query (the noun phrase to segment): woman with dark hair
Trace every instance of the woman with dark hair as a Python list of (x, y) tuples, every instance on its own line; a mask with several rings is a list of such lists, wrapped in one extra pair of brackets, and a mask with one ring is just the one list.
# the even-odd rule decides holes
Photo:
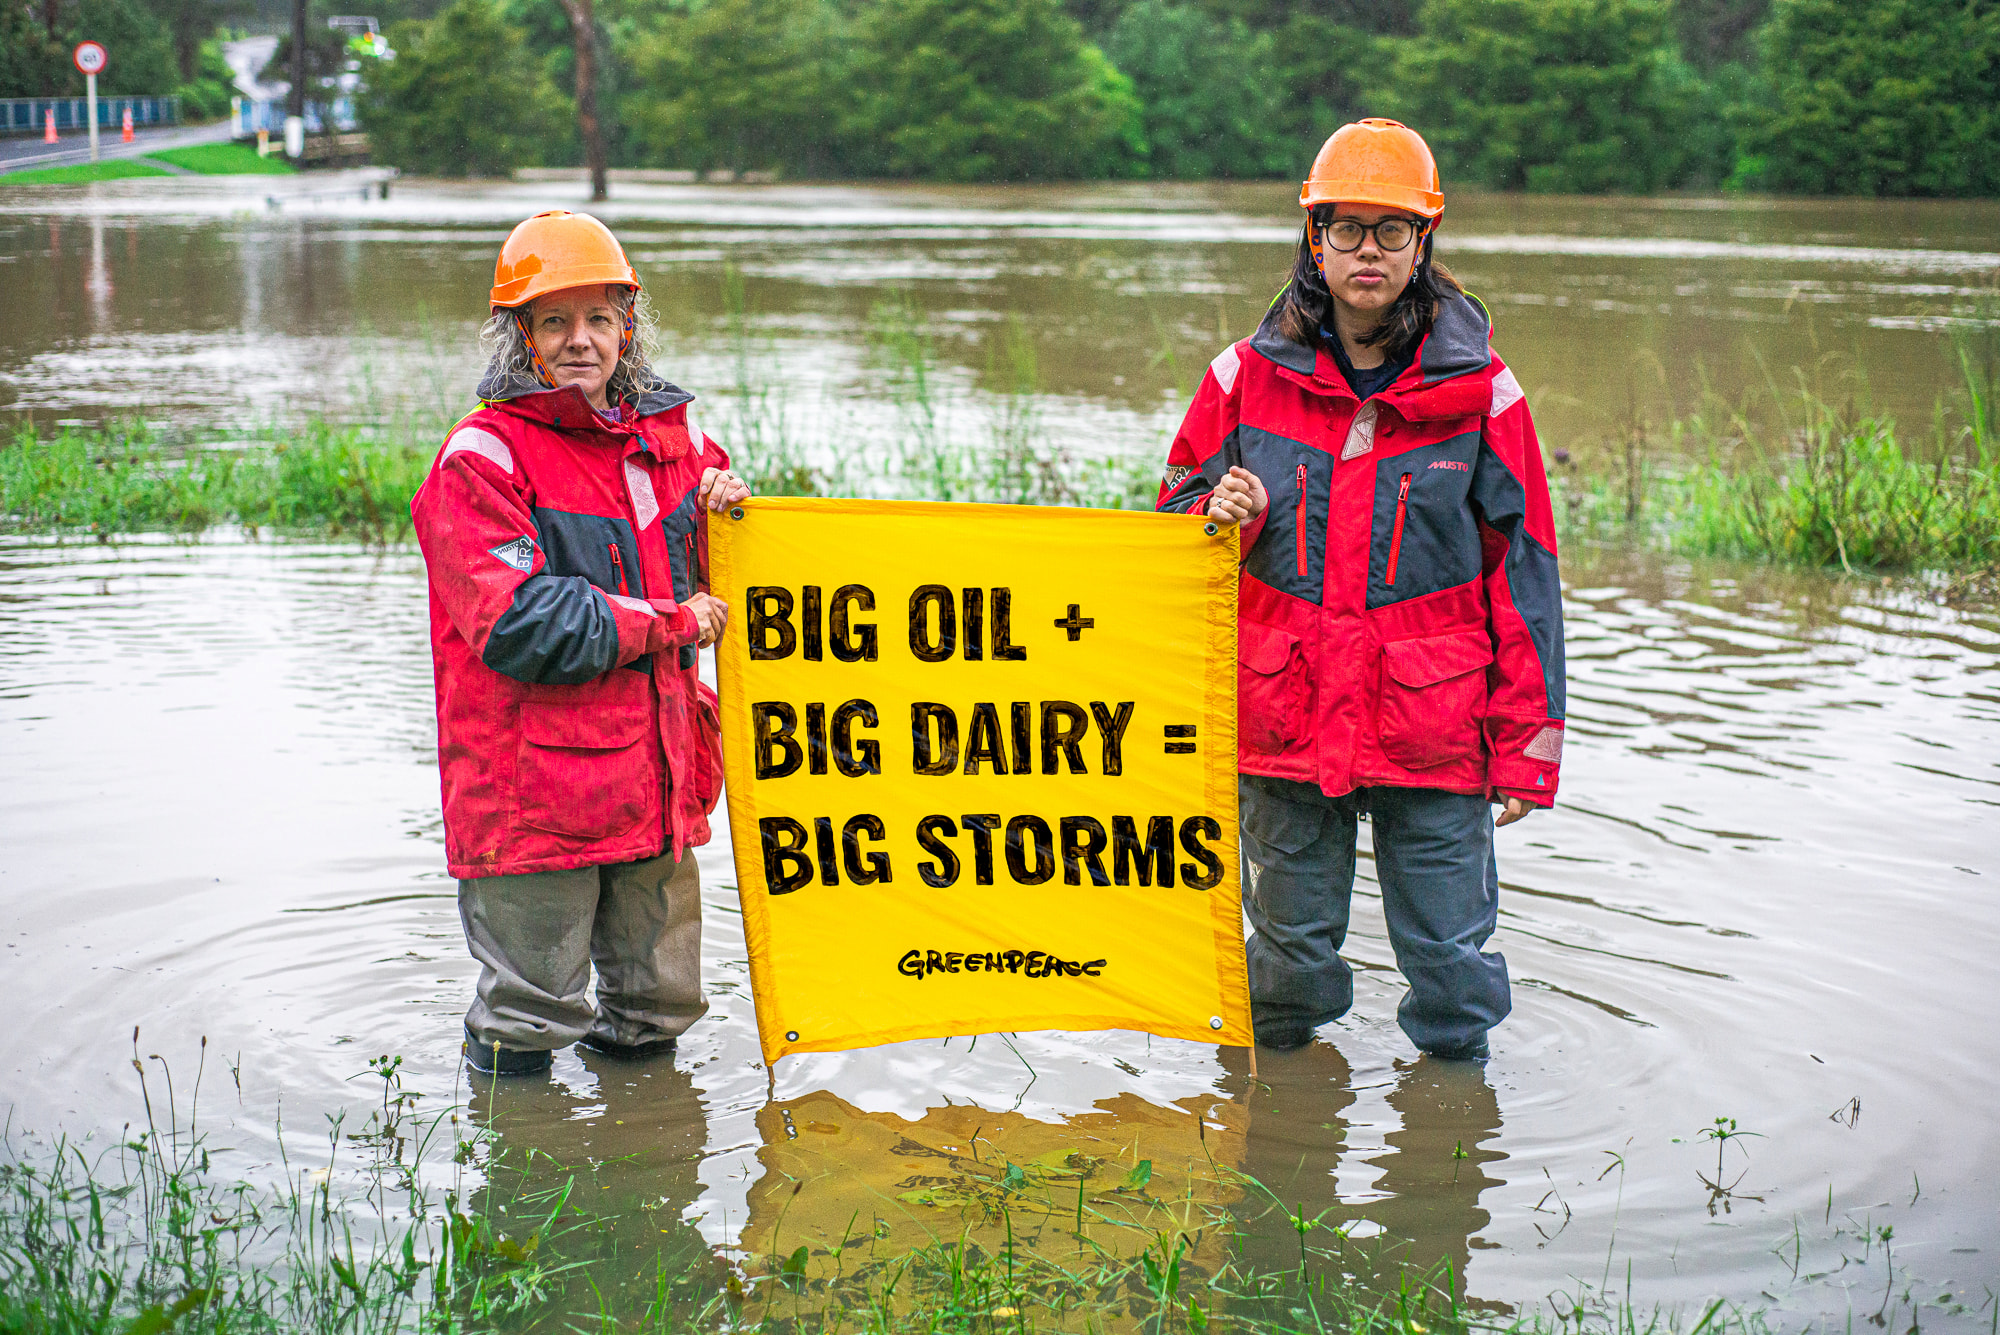
[(1433, 157), (1419, 134), (1393, 121), (1369, 119), (1342, 127), (1324, 144), (1300, 193), (1306, 213), (1291, 278), (1254, 335), (1224, 350), (1209, 367), (1172, 448), (1157, 508), (1240, 524), (1243, 559), (1239, 603), (1239, 798), (1251, 936), (1247, 949), (1256, 1041), (1277, 1048), (1299, 1047), (1353, 1004), (1352, 971), (1339, 955), (1348, 922), (1359, 816), (1368, 814), (1392, 949), (1409, 986), (1397, 1019), (1417, 1048), (1443, 1058), (1480, 1059), (1511, 1004), (1505, 959), (1482, 949), (1498, 921), (1494, 830), (1554, 801), (1566, 713), (1560, 595), (1552, 515), (1538, 441), (1518, 381), (1490, 349), (1488, 314), (1431, 255), (1444, 201)]

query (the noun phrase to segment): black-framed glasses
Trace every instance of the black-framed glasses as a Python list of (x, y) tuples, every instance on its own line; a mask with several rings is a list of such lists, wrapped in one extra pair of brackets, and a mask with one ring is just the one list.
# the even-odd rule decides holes
[(1348, 253), (1358, 249), (1367, 235), (1372, 234), (1377, 246), (1384, 252), (1399, 252), (1424, 230), (1424, 225), (1406, 218), (1390, 217), (1368, 225), (1351, 219), (1324, 221), (1315, 219), (1315, 225), (1320, 228), (1325, 244), (1337, 252)]

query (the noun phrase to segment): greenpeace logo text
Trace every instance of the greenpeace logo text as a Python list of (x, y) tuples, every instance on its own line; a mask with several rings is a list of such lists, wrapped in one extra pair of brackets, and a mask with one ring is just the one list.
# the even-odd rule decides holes
[(909, 977), (922, 978), (933, 973), (1002, 973), (1017, 974), (1030, 978), (1099, 977), (1108, 962), (1102, 958), (1083, 962), (1067, 961), (1047, 952), (1019, 950), (968, 952), (911, 949), (902, 955), (897, 964), (898, 972)]

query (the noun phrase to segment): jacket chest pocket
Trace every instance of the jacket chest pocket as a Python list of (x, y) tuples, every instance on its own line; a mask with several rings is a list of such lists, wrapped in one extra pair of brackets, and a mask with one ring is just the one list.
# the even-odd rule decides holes
[(653, 808), (657, 775), (653, 760), (653, 715), (646, 703), (594, 706), (587, 712), (572, 702), (523, 702), (516, 779), (517, 818), (524, 825), (554, 834), (594, 839), (629, 833)]
[(1378, 722), (1379, 745), (1387, 758), (1408, 769), (1426, 769), (1466, 756), (1477, 747), (1487, 699), (1486, 666), (1494, 660), (1493, 649), (1484, 629), (1474, 629), (1436, 636), (1390, 642), (1383, 645)]
[(1252, 752), (1270, 755), (1281, 754), (1306, 736), (1310, 685), (1299, 638), (1281, 629), (1243, 620), (1238, 625), (1239, 641), (1238, 728), (1240, 746)]

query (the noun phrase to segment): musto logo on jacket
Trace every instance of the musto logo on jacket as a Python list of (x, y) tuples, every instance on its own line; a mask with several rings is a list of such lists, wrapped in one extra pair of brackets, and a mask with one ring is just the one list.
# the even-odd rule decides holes
[(727, 466), (726, 455), (691, 422), (690, 395), (657, 381), (612, 420), (594, 410), (578, 390), (482, 384), (483, 406), (455, 425), (412, 505), (429, 572), (446, 842), (451, 875), (473, 877), (539, 872), (639, 859), (704, 842), (720, 785), (719, 760), (702, 741), (701, 718), (714, 719), (713, 695), (696, 679), (696, 617), (681, 605), (698, 587), (706, 537), (695, 494), (704, 468)]
[(1209, 367), (1171, 452), (1159, 508), (1199, 514), (1228, 468), (1241, 465), (1262, 480), (1269, 508), (1244, 528), (1239, 617), (1239, 741), (1242, 772), (1318, 783), (1328, 794), (1373, 785), (1507, 792), (1547, 803), (1557, 787), (1565, 702), (1556, 542), (1539, 446), (1519, 384), (1488, 347), (1489, 321), (1480, 305), (1461, 295), (1446, 301), (1411, 366), (1387, 389), (1360, 404), (1329, 354), (1288, 340), (1270, 317), (1254, 336), (1226, 349)]

